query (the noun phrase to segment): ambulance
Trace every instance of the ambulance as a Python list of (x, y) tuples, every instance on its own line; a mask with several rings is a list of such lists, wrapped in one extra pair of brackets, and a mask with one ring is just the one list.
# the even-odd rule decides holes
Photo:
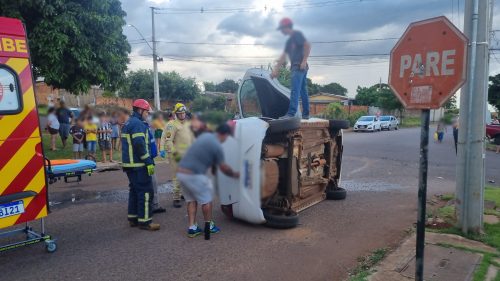
[[(44, 218), (49, 214), (48, 205), (47, 182), (39, 121), (35, 98), (33, 78), (26, 32), (23, 23), (17, 19), (0, 17), (0, 244), (0, 252), (41, 242), (45, 244), (47, 252), (54, 252), (57, 248), (56, 242), (50, 236), (45, 233)], [(40, 222), (39, 227), (30, 226), (34, 221)], [(10, 237), (21, 238), (17, 240)]]

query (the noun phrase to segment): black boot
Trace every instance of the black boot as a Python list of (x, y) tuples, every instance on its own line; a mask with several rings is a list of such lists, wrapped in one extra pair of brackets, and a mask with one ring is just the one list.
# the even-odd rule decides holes
[(162, 207), (159, 207), (155, 209), (154, 208), (153, 213), (165, 213), (166, 211), (166, 209)]
[(210, 240), (210, 235), (211, 233), (210, 228), (210, 224), (212, 223), (208, 222), (205, 222), (204, 232), (205, 240)]
[(177, 199), (175, 200), (173, 200), (173, 207), (176, 208), (181, 208), (182, 206), (181, 201)]

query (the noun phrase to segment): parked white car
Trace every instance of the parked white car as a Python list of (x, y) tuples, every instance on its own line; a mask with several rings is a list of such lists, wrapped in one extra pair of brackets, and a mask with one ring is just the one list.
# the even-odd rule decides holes
[(398, 130), (399, 126), (399, 121), (396, 117), (392, 116), (382, 116), (378, 119), (380, 119), (381, 127), (382, 130)]
[(379, 119), (375, 116), (363, 116), (358, 119), (353, 128), (354, 132), (361, 131), (371, 131), (369, 132), (381, 131), (381, 123)]

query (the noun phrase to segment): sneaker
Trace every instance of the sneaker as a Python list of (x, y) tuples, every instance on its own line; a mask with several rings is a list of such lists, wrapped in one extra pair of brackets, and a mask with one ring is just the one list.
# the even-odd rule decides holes
[(197, 226), (195, 230), (188, 228), (187, 235), (189, 238), (193, 238), (200, 235), (203, 231)]
[(155, 209), (154, 208), (153, 213), (165, 213), (166, 211), (166, 209), (162, 207), (159, 207)]
[(181, 200), (173, 200), (173, 207), (176, 208), (180, 208), (182, 207)]
[(311, 118), (308, 116), (302, 116), (302, 119), (304, 120), (308, 120)]
[(213, 221), (210, 221), (210, 232), (213, 233), (218, 233), (220, 232), (220, 228), (217, 227)]
[(144, 230), (155, 231), (160, 230), (160, 224), (155, 223), (151, 223), (147, 225), (141, 225), (138, 227), (142, 230)]
[(286, 115), (284, 116), (282, 116), (277, 119), (287, 119), (292, 118), (295, 116)]

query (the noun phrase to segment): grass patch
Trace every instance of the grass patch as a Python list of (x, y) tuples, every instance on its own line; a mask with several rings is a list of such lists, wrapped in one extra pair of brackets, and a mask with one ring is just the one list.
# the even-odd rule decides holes
[[(72, 144), (72, 138), (70, 137), (67, 143), (66, 148), (62, 149), (62, 142), (59, 136), (57, 136), (56, 148), (60, 150), (54, 151), (50, 151), (50, 135), (44, 131), (42, 134), (42, 140), (44, 151), (46, 157), (51, 160), (56, 159), (73, 159)], [(113, 158), (116, 162), (117, 160), (121, 161), (121, 151), (113, 151)], [(98, 147), (97, 148), (96, 157), (96, 161), (102, 161), (102, 154)], [(85, 156), (86, 152), (81, 153)]]
[(446, 220), (447, 221), (451, 221), (455, 220), (455, 206), (453, 205), (448, 205), (450, 206), (445, 206), (441, 208), (438, 209), (438, 216)]
[(497, 206), (500, 206), (500, 188), (496, 188), (491, 186), (486, 186), (484, 196), (486, 200), (494, 201)]
[(375, 250), (367, 256), (362, 257), (358, 258), (358, 266), (350, 272), (351, 278), (350, 276), (349, 281), (366, 281), (368, 276), (372, 273), (372, 268), (385, 258), (389, 250), (389, 249), (385, 248), (381, 248)]
[(451, 193), (449, 194), (444, 194), (440, 196), (440, 199), (444, 201), (449, 201), (454, 199), (455, 197), (455, 195)]
[(480, 264), (476, 269), (475, 273), (474, 274), (473, 281), (484, 281), (486, 277), (488, 270), (489, 267), (491, 263), (493, 256), (492, 254), (486, 254), (483, 254), (483, 258)]
[(39, 105), (37, 106), (38, 114), (41, 116), (47, 116), (48, 112), (48, 106), (46, 105)]
[(403, 127), (407, 128), (408, 127), (417, 127), (421, 125), (421, 118), (419, 117), (406, 117), (404, 118), (403, 118), (401, 123), (400, 126)]
[[(464, 235), (461, 230), (455, 227), (440, 229), (429, 229), (429, 231), (440, 233), (456, 234), (472, 240), (479, 241), (500, 250), (500, 224), (490, 224), (484, 223), (484, 234), (468, 234)], [(437, 216), (454, 225), (456, 221), (455, 214), (455, 208), (454, 204), (449, 206), (444, 206), (436, 210), (435, 212)], [(492, 201), (498, 206), (500, 206), (500, 188), (490, 186), (486, 186), (484, 196), (485, 200)], [(499, 210), (486, 209), (483, 213), (487, 214), (499, 216), (500, 212)], [(440, 196), (443, 201), (448, 201), (452, 199), (453, 195), (448, 194)]]

